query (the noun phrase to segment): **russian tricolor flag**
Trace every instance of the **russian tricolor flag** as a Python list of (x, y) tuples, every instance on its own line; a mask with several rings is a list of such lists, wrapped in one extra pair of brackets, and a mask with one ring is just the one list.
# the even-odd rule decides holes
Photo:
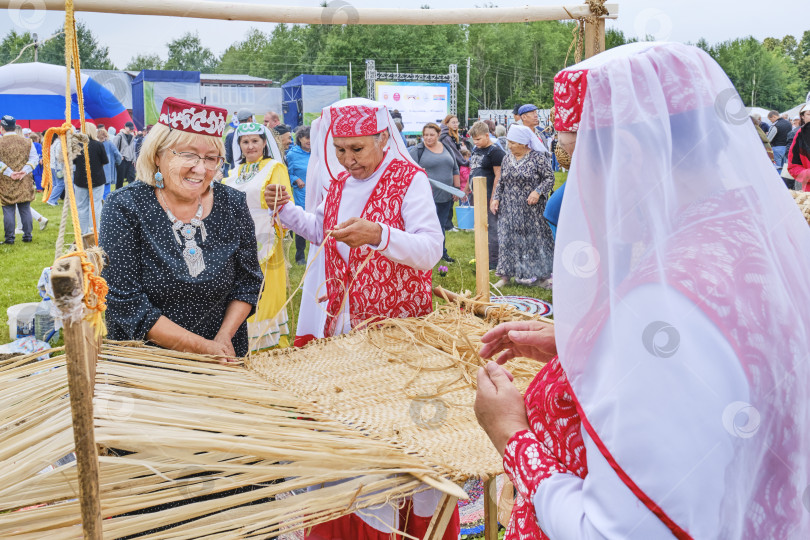
[[(64, 67), (45, 63), (25, 63), (7, 65), (0, 68), (0, 116), (11, 115), (16, 119), (18, 125), (42, 132), (48, 128), (61, 126), (65, 120), (65, 96), (66, 80)], [(82, 88), (86, 119), (94, 123), (121, 129), (132, 117), (113, 93), (83, 73), (82, 78)], [(71, 75), (71, 117), (74, 126), (79, 126), (78, 102), (75, 87), (75, 77)]]

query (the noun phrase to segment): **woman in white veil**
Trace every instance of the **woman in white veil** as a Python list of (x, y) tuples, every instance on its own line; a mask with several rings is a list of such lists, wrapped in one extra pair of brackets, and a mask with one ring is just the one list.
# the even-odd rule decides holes
[[(282, 207), (278, 212), (281, 222), (297, 233), (312, 240), (295, 343), (298, 347), (319, 336), (341, 334), (364, 324), (369, 318), (410, 317), (425, 315), (432, 310), (431, 279), (430, 269), (439, 261), (443, 237), (426, 175), (406, 150), (401, 137), (385, 105), (365, 99), (355, 98), (340, 101), (324, 109), (320, 118), (313, 123), (311, 134), (311, 155), (307, 171), (305, 212), (288, 204), (289, 194), (277, 192), (275, 186), (264, 193), (269, 207)], [(314, 526), (306, 535), (313, 540), (390, 540), (400, 529), (412, 537), (423, 538), (441, 497), (440, 491), (426, 488), (404, 501), (393, 501)], [(345, 231), (356, 224), (379, 228), (381, 235), (374, 244), (366, 241), (356, 243), (347, 237)], [(345, 146), (363, 146), (361, 158), (346, 158), (352, 175), (340, 165), (336, 152), (352, 153)], [(459, 517), (455, 511), (442, 538), (458, 539)], [(351, 265), (346, 272), (336, 272), (338, 259)], [(327, 283), (331, 265), (331, 283)], [(319, 302), (328, 293), (330, 299)]]
[[(369, 107), (379, 110), (379, 123), (386, 126), (390, 132), (385, 150), (387, 156), (394, 156), (413, 162), (388, 110), (384, 105), (364, 98), (348, 98), (323, 108), (321, 116), (311, 124), (311, 153), (307, 170), (305, 211), (313, 214), (325, 197), (332, 181), (345, 171), (337, 159), (332, 141), (333, 111), (345, 107)], [(323, 332), (327, 316), (326, 287), (326, 279), (323, 254), (319, 245), (310, 244), (306, 267), (307, 271), (304, 282), (294, 345), (300, 347), (312, 340), (324, 337)]]
[(267, 206), (264, 201), (263, 192), (268, 183), (290, 187), (288, 170), (281, 160), (281, 154), (271, 131), (261, 124), (244, 122), (237, 126), (232, 143), (234, 161), (237, 165), (223, 183), (246, 194), (248, 205), (254, 223), (259, 261), (264, 277), (264, 286), (258, 301), (255, 314), (248, 318), (249, 351), (256, 351), (278, 346), (285, 347), (289, 345), (288, 315), (285, 307), (286, 299), (287, 280), (283, 242), (286, 231), (267, 216)]
[(492, 361), (479, 374), (478, 418), (498, 449), (519, 496), (507, 534), (510, 538), (810, 538), (810, 361), (810, 286), (803, 274), (810, 263), (810, 230), (769, 162), (728, 77), (704, 51), (680, 44), (640, 43), (612, 49), (561, 72), (555, 79), (556, 127), (568, 151), (576, 145), (560, 217), (555, 250), (555, 327), (502, 325), (485, 336), (484, 357), (505, 350), (498, 363), (519, 355), (550, 360), (521, 399), (504, 369)]

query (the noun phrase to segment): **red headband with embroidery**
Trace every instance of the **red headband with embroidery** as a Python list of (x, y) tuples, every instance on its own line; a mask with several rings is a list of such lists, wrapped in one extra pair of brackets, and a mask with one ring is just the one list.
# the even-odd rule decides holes
[(224, 131), (226, 124), (227, 111), (223, 108), (195, 103), (177, 98), (169, 97), (164, 100), (158, 122), (171, 128), (197, 134), (221, 137)]
[(332, 108), (331, 112), (332, 118), (331, 130), (334, 137), (357, 137), (373, 135), (380, 133), (386, 129), (386, 123), (384, 118), (385, 112), (385, 108), (376, 108), (365, 106), (358, 106), (345, 106), (337, 108)]
[[(602, 127), (613, 118), (622, 117), (620, 110), (623, 106), (628, 109), (626, 115), (630, 119), (639, 109), (650, 115), (673, 115), (710, 107), (735, 106), (738, 100), (733, 102), (731, 94), (725, 100), (718, 96), (714, 96), (708, 87), (703, 74), (707, 69), (706, 64), (711, 60), (700, 56), (697, 62), (674, 61), (654, 82), (634, 78), (633, 63), (642, 61), (644, 54), (653, 48), (666, 46), (650, 44), (648, 48), (625, 57), (616, 58), (608, 51), (584, 62), (586, 69), (578, 69), (576, 65), (555, 75), (553, 94), (555, 109), (554, 127), (558, 131), (576, 132), (580, 128), (585, 98), (589, 87), (598, 88), (603, 101), (608, 98), (611, 103), (593, 103), (594, 111), (589, 120), (589, 128)], [(630, 66), (623, 72), (613, 73), (610, 78), (603, 76), (602, 67), (613, 60), (628, 61)], [(638, 103), (623, 98), (624, 89), (632, 89), (634, 94), (648, 97)], [(600, 114), (606, 106), (612, 111), (610, 115)], [(663, 100), (667, 106), (665, 110), (660, 105)]]
[(579, 128), (587, 85), (587, 70), (565, 70), (560, 72), (555, 76), (553, 93), (554, 103), (554, 127), (556, 131), (576, 132)]

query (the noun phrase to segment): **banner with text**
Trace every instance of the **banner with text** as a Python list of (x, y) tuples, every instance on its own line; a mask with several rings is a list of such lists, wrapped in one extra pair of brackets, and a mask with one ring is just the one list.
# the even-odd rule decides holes
[(405, 135), (421, 135), (422, 127), (428, 122), (440, 123), (449, 112), (449, 106), (450, 84), (437, 82), (398, 82), (376, 81), (375, 86), (375, 92), (376, 100), (385, 104), (391, 112), (396, 108), (402, 115)]

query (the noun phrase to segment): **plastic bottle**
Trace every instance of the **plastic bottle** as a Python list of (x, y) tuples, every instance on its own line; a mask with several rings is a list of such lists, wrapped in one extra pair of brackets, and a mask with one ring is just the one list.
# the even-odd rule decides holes
[(36, 339), (42, 341), (49, 341), (55, 335), (54, 328), (54, 320), (50, 313), (51, 309), (50, 302), (49, 300), (42, 300), (38, 305), (34, 315), (34, 331)]

